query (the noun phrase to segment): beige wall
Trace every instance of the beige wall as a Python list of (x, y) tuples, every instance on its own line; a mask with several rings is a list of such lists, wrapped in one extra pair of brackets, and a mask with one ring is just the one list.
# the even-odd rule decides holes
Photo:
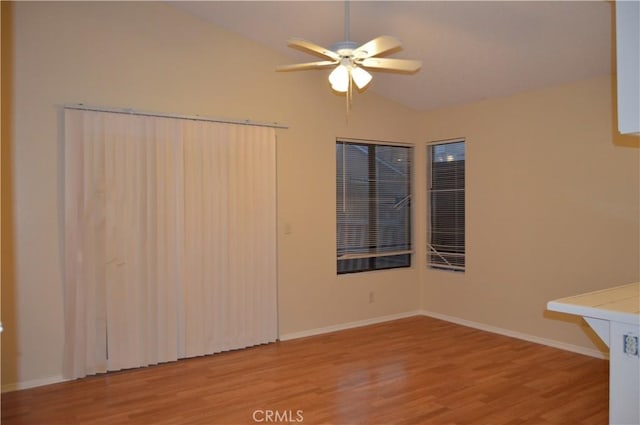
[[(335, 137), (344, 136), (413, 143), (417, 121), (415, 113), (370, 93), (356, 96), (347, 126), (344, 99), (331, 93), (324, 72), (275, 73), (275, 66), (291, 61), (248, 40), (210, 26), (167, 5), (142, 2), (40, 3), (20, 2), (13, 5), (13, 57), (3, 57), (2, 79), (11, 78), (13, 97), (5, 99), (12, 109), (7, 151), (12, 160), (12, 172), (6, 183), (11, 187), (6, 198), (3, 189), (3, 220), (10, 231), (3, 230), (3, 324), (2, 383), (37, 381), (60, 375), (63, 338), (63, 323), (61, 249), (60, 134), (59, 105), (74, 102), (113, 107), (128, 107), (161, 112), (282, 122), (290, 125), (290, 130), (278, 130), (278, 215), (281, 228), (288, 224), (291, 234), (279, 233), (279, 304), (280, 334), (284, 334), (419, 309), (417, 270), (413, 269), (338, 279), (335, 272)], [(376, 291), (376, 302), (368, 304), (369, 290)]]
[[(611, 134), (610, 82), (606, 79), (420, 115), (369, 92), (355, 97), (353, 110), (346, 123), (344, 99), (329, 90), (325, 72), (275, 73), (273, 68), (291, 60), (250, 41), (206, 24), (167, 5), (143, 2), (93, 3), (2, 3), (2, 323), (2, 385), (43, 383), (60, 376), (63, 335), (60, 163), (60, 104), (75, 102), (173, 113), (283, 122), (291, 129), (278, 131), (279, 313), (281, 335), (424, 309), (590, 347), (579, 327), (541, 318), (547, 299), (638, 278), (638, 148), (614, 146)], [(416, 254), (413, 268), (336, 277), (335, 268), (335, 137), (345, 137), (417, 143), (416, 160), (424, 159), (424, 141), (467, 136), (469, 165), (469, 270), (464, 276), (424, 270), (424, 220), (415, 220)], [(424, 216), (424, 166), (416, 168), (415, 216)], [(369, 304), (369, 291), (376, 291), (375, 302)], [(566, 178), (562, 184), (553, 183), (560, 175)]]
[(515, 96), (491, 100), (423, 114), (421, 133), (426, 141), (465, 136), (467, 141), (467, 270), (464, 275), (424, 269), (421, 277), (422, 305), (425, 310), (580, 346), (594, 347), (588, 339), (590, 333), (580, 331), (571, 317), (545, 313), (546, 302), (551, 299), (640, 280), (640, 151), (637, 138), (614, 136), (612, 82), (608, 77)]

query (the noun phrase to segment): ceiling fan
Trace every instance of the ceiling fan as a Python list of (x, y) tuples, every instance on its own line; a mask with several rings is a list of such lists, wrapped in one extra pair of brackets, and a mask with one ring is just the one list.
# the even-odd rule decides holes
[(376, 70), (383, 70), (407, 73), (416, 73), (421, 67), (423, 62), (416, 60), (386, 58), (376, 57), (382, 54), (401, 47), (401, 42), (394, 37), (386, 35), (377, 37), (361, 45), (349, 39), (349, 0), (345, 4), (345, 41), (340, 41), (334, 44), (328, 49), (311, 42), (298, 38), (288, 39), (288, 46), (302, 49), (325, 58), (325, 60), (280, 66), (275, 71), (293, 71), (336, 67), (329, 76), (329, 81), (333, 90), (343, 93), (347, 93), (347, 108), (349, 108), (352, 94), (352, 83), (360, 90), (364, 89), (372, 79), (372, 75), (365, 69)]

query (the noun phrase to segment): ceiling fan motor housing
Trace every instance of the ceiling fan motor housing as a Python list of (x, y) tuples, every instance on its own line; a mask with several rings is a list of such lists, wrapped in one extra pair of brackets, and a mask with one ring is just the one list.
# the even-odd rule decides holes
[(338, 54), (342, 57), (348, 57), (352, 56), (354, 50), (358, 47), (358, 43), (351, 41), (341, 41), (332, 45), (330, 49)]

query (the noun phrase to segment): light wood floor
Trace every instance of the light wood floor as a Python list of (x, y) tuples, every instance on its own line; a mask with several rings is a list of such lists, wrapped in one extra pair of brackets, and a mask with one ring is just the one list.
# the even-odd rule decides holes
[(218, 424), (255, 424), (253, 416), (264, 425), (269, 411), (278, 411), (270, 418), (307, 424), (331, 423), (338, 424), (606, 424), (608, 420), (608, 362), (424, 317), (415, 317), (366, 327), (144, 368), (115, 373), (10, 393), (2, 394), (2, 424)]

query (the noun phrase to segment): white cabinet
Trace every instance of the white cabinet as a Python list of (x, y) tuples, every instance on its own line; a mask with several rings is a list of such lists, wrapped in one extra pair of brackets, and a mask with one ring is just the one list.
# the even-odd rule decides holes
[(623, 134), (640, 134), (640, 0), (618, 0), (615, 5), (616, 9), (616, 34), (617, 70), (618, 118), (618, 131)]

